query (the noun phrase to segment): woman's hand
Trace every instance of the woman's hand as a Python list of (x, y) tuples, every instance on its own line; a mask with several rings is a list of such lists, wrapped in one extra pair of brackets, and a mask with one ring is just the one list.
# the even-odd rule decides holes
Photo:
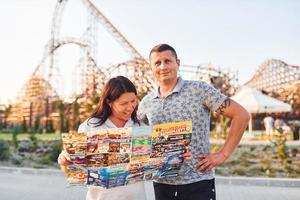
[(67, 173), (67, 166), (73, 163), (71, 162), (69, 154), (64, 150), (63, 149), (61, 153), (60, 153), (58, 158), (57, 159), (58, 164), (60, 165), (61, 169), (64, 173)]

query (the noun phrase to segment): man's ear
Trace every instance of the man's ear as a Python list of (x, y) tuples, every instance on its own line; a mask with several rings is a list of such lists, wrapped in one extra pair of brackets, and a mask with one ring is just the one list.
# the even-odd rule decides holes
[(180, 59), (177, 59), (176, 62), (178, 66), (179, 69), (180, 63)]

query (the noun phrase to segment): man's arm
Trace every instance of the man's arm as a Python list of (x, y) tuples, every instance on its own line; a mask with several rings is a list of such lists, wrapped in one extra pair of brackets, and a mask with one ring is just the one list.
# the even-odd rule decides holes
[(229, 98), (227, 98), (216, 111), (218, 114), (222, 114), (227, 117), (231, 118), (231, 125), (229, 131), (229, 133), (224, 145), (220, 151), (216, 153), (200, 154), (196, 155), (196, 158), (198, 158), (201, 160), (196, 164), (196, 168), (201, 171), (206, 172), (210, 171), (214, 167), (223, 163), (230, 156), (241, 139), (243, 133), (247, 126), (250, 116), (248, 112), (239, 104), (233, 100)]

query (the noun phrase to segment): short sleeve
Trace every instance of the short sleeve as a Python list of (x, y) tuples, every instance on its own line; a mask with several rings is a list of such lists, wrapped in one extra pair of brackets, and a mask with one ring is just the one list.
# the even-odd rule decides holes
[(85, 121), (79, 125), (78, 130), (78, 132), (83, 132), (81, 133), (86, 132), (88, 131), (88, 129), (87, 120)]
[(203, 93), (204, 99), (204, 103), (206, 107), (212, 111), (214, 111), (218, 109), (223, 102), (224, 100), (228, 98), (227, 96), (221, 93), (216, 89), (212, 86), (204, 82), (203, 83), (203, 88), (204, 92)]

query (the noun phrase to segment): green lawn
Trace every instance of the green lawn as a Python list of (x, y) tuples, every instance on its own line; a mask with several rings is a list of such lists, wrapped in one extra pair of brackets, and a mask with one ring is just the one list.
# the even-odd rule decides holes
[[(36, 139), (43, 140), (59, 140), (61, 138), (61, 134), (59, 133), (46, 133), (42, 134), (36, 134), (34, 135), (38, 138)], [(9, 140), (11, 141), (12, 139), (12, 135), (14, 134), (10, 133), (0, 133), (0, 140)], [(28, 138), (28, 140), (31, 133), (18, 133), (17, 136), (18, 139), (24, 139)]]

